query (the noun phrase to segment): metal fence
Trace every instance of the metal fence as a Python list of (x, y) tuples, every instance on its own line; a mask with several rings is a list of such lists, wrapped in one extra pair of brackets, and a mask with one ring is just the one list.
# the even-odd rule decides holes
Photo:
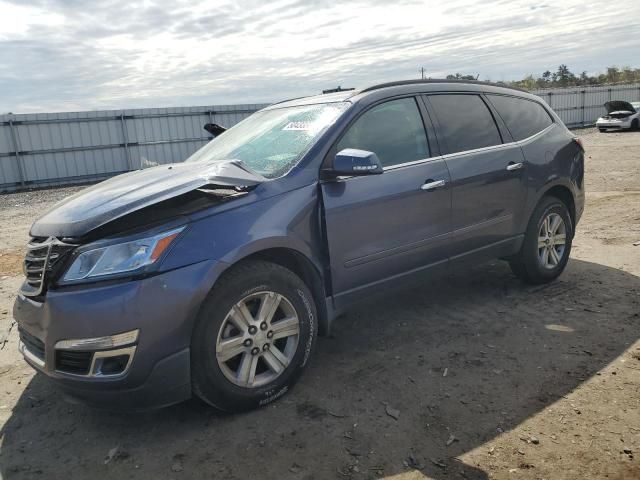
[[(61, 113), (0, 115), (0, 192), (14, 191), (29, 188), (78, 184), (100, 180), (123, 172), (183, 160), (211, 139), (202, 128), (207, 123), (216, 123), (230, 127), (266, 104), (216, 106)], [(640, 84), (627, 85), (540, 90), (532, 92), (548, 102), (570, 128), (593, 125), (596, 119), (605, 112), (603, 105), (608, 100), (640, 101)]]
[(124, 172), (160, 164), (182, 161), (210, 140), (210, 136), (202, 128), (207, 123), (216, 123), (230, 127), (266, 105), (249, 104), (200, 107), (167, 108), (63, 113), (0, 115), (0, 192), (14, 191), (29, 188), (78, 184), (100, 180)]
[(592, 126), (598, 118), (606, 113), (604, 103), (611, 100), (640, 101), (640, 84), (629, 84), (627, 85), (620, 85), (585, 87), (576, 87), (538, 90), (530, 92), (543, 98), (556, 112), (569, 128)]

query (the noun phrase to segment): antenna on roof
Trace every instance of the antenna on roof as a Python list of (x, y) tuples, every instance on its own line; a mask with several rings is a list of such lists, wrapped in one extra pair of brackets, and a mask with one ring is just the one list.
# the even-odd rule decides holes
[(323, 94), (335, 93), (340, 92), (347, 91), (351, 91), (355, 89), (356, 88), (343, 88), (340, 86), (336, 87), (338, 88), (331, 89), (327, 89), (322, 91)]

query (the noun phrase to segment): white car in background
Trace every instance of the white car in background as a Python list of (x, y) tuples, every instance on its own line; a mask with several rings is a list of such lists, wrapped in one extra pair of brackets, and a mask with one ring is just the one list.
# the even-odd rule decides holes
[(630, 129), (637, 130), (640, 126), (640, 102), (635, 102), (631, 103), (626, 101), (608, 101), (604, 105), (608, 113), (596, 121), (596, 126), (601, 133), (608, 129)]

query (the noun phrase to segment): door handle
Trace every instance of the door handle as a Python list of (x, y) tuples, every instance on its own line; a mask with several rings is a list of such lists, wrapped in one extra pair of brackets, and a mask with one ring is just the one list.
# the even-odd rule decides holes
[(517, 170), (522, 168), (524, 167), (524, 163), (522, 162), (518, 162), (520, 163), (509, 163), (506, 168), (506, 170), (511, 171)]
[(439, 180), (435, 181), (430, 179), (426, 181), (426, 183), (421, 186), (421, 190), (429, 191), (437, 188), (442, 187), (446, 184), (445, 180)]

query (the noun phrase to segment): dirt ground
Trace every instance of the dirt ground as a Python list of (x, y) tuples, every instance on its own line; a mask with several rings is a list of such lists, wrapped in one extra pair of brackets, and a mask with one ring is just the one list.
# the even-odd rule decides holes
[(586, 165), (587, 210), (578, 228), (572, 258), (565, 273), (553, 285), (528, 287), (515, 280), (505, 263), (496, 262), (455, 274), (356, 308), (338, 321), (332, 338), (320, 338), (314, 361), (294, 391), (268, 407), (243, 415), (220, 415), (194, 400), (161, 411), (133, 414), (107, 412), (67, 403), (43, 376), (36, 375), (17, 354), (17, 334), (10, 311), (20, 279), (20, 262), (30, 223), (44, 208), (75, 190), (65, 189), (0, 196), (0, 479), (194, 478), (389, 479), (640, 479), (640, 243), (640, 194), (640, 133), (600, 133), (581, 130), (588, 154)]

